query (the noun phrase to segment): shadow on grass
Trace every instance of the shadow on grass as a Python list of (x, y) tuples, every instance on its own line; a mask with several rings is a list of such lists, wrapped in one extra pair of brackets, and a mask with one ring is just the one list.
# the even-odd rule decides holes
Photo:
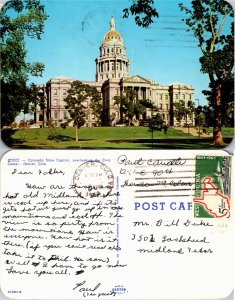
[(208, 144), (212, 142), (212, 140), (208, 138), (194, 139), (188, 139), (180, 138), (182, 139), (176, 138), (170, 138), (168, 139), (152, 139), (124, 139), (116, 140), (118, 139), (112, 140), (106, 140), (106, 142), (118, 144), (121, 143), (140, 143), (147, 144), (149, 143), (158, 144), (162, 143), (167, 145), (173, 143), (173, 147), (178, 144), (192, 144), (204, 142), (208, 143)]
[[(57, 142), (72, 142), (74, 141), (75, 143), (75, 138), (73, 137), (68, 136), (59, 134), (56, 139)], [(85, 139), (79, 139), (80, 142), (85, 141), (91, 141), (95, 139), (87, 138)]]
[[(103, 141), (111, 144), (103, 146), (96, 146), (94, 143), (90, 145), (81, 145), (82, 142), (97, 141), (92, 139), (79, 139), (79, 144), (77, 144), (73, 138), (66, 136), (62, 136), (62, 139), (58, 141), (60, 143), (55, 142), (53, 145), (53, 141), (46, 140), (43, 142), (38, 141), (38, 144), (35, 143), (31, 144), (27, 141), (25, 141), (18, 139), (9, 144), (9, 142), (7, 145), (12, 148), (21, 149), (196, 149), (211, 149), (211, 150), (224, 148), (234, 139), (230, 138), (224, 138), (225, 146), (215, 146), (211, 144), (212, 140), (211, 138), (185, 139), (174, 138), (164, 139), (130, 139), (110, 140)], [(74, 144), (68, 145), (63, 145), (63, 142), (74, 142)], [(129, 148), (127, 144), (132, 145)]]
[[(110, 142), (113, 146), (97, 147), (93, 145), (89, 146), (89, 145), (84, 146), (82, 145), (76, 145), (78, 146), (73, 145), (64, 147), (66, 149), (108, 149), (153, 149), (183, 149), (187, 150), (192, 149), (192, 150), (203, 149), (207, 149), (212, 150), (217, 149), (221, 149), (227, 146), (233, 140), (230, 138), (225, 138), (224, 141), (227, 144), (224, 146), (215, 146), (210, 143), (212, 142), (211, 138), (200, 138), (202, 139), (189, 140), (191, 139), (186, 140), (182, 139), (172, 139), (164, 140), (157, 139), (153, 140), (153, 144), (151, 139), (126, 140), (117, 140), (105, 141)], [(122, 146), (122, 143), (128, 143), (133, 145), (135, 144), (139, 144), (138, 147), (134, 147)], [(118, 147), (115, 147), (115, 144), (118, 145)]]
[(21, 146), (25, 141), (21, 139), (13, 139), (5, 140), (2, 138), (3, 143), (9, 147), (12, 148), (20, 148), (20, 144)]
[(225, 145), (223, 146), (218, 146), (212, 145), (212, 139), (210, 138), (202, 138), (198, 139), (177, 139), (159, 140), (155, 140), (147, 145), (144, 145), (150, 149), (195, 149), (193, 150), (200, 149), (207, 149), (211, 150), (218, 149), (222, 149), (226, 147), (231, 143), (233, 139), (231, 138), (224, 138)]

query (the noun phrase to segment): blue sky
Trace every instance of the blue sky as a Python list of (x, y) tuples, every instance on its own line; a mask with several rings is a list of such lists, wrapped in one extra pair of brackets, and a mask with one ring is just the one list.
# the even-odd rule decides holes
[(201, 91), (208, 88), (208, 75), (200, 73), (199, 57), (202, 56), (192, 33), (186, 31), (187, 27), (182, 21), (184, 14), (180, 11), (178, 6), (179, 0), (155, 0), (159, 18), (147, 29), (141, 28), (136, 25), (133, 18), (123, 19), (123, 8), (128, 7), (131, 2), (127, 0), (65, 0), (41, 0), (49, 17), (45, 24), (44, 33), (39, 41), (27, 39), (28, 61), (42, 61), (45, 65), (45, 70), (42, 78), (31, 77), (30, 81), (37, 83), (44, 83), (55, 76), (64, 75), (75, 79), (93, 81), (95, 80), (95, 59), (99, 54), (99, 47), (105, 34), (109, 29), (109, 21), (112, 15), (116, 22), (116, 30), (122, 35), (127, 51), (127, 55), (131, 61), (131, 75), (137, 74), (148, 79), (152, 79), (163, 85), (178, 81), (195, 87), (195, 99), (199, 99), (202, 106), (207, 103)]

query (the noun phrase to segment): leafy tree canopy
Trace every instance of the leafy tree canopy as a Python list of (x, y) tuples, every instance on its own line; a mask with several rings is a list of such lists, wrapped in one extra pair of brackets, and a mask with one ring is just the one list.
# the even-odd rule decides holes
[[(234, 23), (232, 20), (234, 17), (233, 7), (225, 1), (217, 0), (192, 0), (190, 8), (185, 7), (181, 2), (179, 5), (181, 10), (185, 12), (188, 16), (184, 21), (189, 28), (188, 31), (192, 31), (197, 40), (203, 55), (200, 59), (201, 65), (201, 69), (203, 73), (208, 73), (212, 82), (217, 78), (219, 79), (230, 76), (233, 68), (234, 60), (233, 54), (234, 52), (233, 42), (234, 28)], [(227, 18), (231, 18), (230, 27), (227, 25), (226, 31), (223, 28)], [(225, 35), (225, 34), (228, 29), (229, 33)]]
[(27, 51), (25, 45), (25, 37), (40, 39), (42, 33), (44, 28), (44, 22), (48, 17), (45, 13), (44, 6), (40, 4), (40, 0), (9, 0), (2, 8), (0, 12), (0, 17), (1, 21), (0, 28), (0, 32), (1, 70), (2, 98), (2, 126), (10, 124), (25, 105), (27, 98), (28, 100), (29, 89), (26, 84), (29, 74), (36, 76), (40, 76), (44, 68), (43, 64), (39, 62), (28, 63), (26, 60)]
[(161, 130), (163, 126), (164, 121), (162, 115), (159, 113), (158, 113), (152, 117), (150, 121), (150, 126), (149, 126), (151, 130)]
[(223, 96), (223, 89), (226, 84), (226, 81), (234, 78), (233, 65), (234, 67), (234, 21), (233, 23), (234, 14), (233, 9), (230, 4), (225, 1), (217, 0), (193, 0), (189, 6), (187, 7), (181, 3), (179, 5), (181, 10), (186, 13), (187, 17), (184, 21), (188, 27), (188, 31), (192, 31), (197, 41), (203, 55), (199, 58), (201, 65), (201, 71), (208, 74), (210, 81), (211, 94), (210, 103), (214, 108), (213, 140), (213, 144), (218, 145), (222, 145), (224, 144), (221, 131), (222, 121), (222, 111), (226, 101), (227, 101)]
[(183, 100), (178, 101), (180, 102), (175, 102), (174, 105), (174, 115), (176, 119), (180, 124), (181, 122), (181, 121), (185, 116), (187, 112), (186, 110), (185, 103)]
[(134, 16), (135, 16), (135, 21), (137, 25), (143, 27), (147, 27), (152, 23), (154, 22), (154, 18), (159, 17), (158, 12), (157, 12), (155, 7), (154, 6), (154, 0), (132, 0), (132, 3), (129, 8), (125, 8), (123, 11), (124, 13), (123, 18), (128, 18), (130, 14)]
[(66, 108), (68, 111), (76, 129), (76, 141), (78, 141), (78, 136), (77, 129), (84, 125), (86, 121), (85, 117), (88, 112), (90, 107), (94, 115), (98, 121), (101, 120), (102, 112), (102, 107), (101, 96), (95, 87), (92, 87), (79, 81), (75, 81), (71, 83), (71, 87), (68, 91), (68, 96), (64, 100), (66, 104)]
[(142, 102), (137, 100), (137, 96), (136, 92), (132, 89), (127, 89), (125, 94), (124, 94), (120, 96), (115, 96), (114, 99), (115, 100), (114, 104), (119, 105), (120, 113), (120, 118), (122, 123), (123, 121), (124, 116), (128, 118), (129, 126), (135, 115), (137, 119), (139, 119), (139, 115), (143, 114), (145, 111), (145, 106), (141, 103)]

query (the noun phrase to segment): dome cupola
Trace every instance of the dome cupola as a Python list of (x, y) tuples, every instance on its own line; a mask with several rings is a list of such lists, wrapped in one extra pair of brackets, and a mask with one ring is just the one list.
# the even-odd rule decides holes
[(120, 34), (120, 33), (115, 30), (115, 21), (113, 17), (112, 17), (110, 21), (110, 29), (105, 35), (103, 40), (103, 44), (119, 44), (123, 46), (124, 46), (123, 40)]
[(126, 56), (126, 49), (122, 37), (118, 31), (116, 31), (116, 26), (114, 18), (112, 17), (109, 22), (110, 28), (108, 32), (104, 36), (102, 43), (100, 47), (100, 56), (96, 60), (96, 81), (104, 81), (110, 78), (115, 79), (119, 79), (131, 76), (130, 75), (129, 70), (130, 63), (129, 60)]

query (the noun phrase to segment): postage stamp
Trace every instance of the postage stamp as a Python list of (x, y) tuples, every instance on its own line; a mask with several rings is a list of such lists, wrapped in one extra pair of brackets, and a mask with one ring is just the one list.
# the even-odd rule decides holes
[(200, 155), (196, 156), (195, 177), (195, 192), (193, 201), (194, 205), (194, 218), (230, 218), (231, 208), (231, 156), (208, 156)]
[(99, 161), (87, 161), (79, 166), (76, 170), (73, 177), (73, 186), (76, 193), (80, 195), (80, 197), (85, 199), (98, 198), (102, 198), (107, 197), (111, 193), (114, 186), (114, 177), (112, 172), (110, 168), (105, 164)]

